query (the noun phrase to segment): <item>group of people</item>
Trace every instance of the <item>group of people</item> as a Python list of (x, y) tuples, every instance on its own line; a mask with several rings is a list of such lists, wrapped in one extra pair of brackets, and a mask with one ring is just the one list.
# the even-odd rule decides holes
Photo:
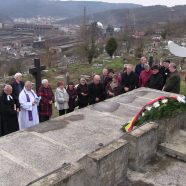
[(155, 65), (150, 67), (145, 57), (142, 57), (139, 64), (136, 65), (135, 70), (133, 64), (124, 64), (123, 70), (120, 74), (116, 74), (113, 69), (103, 69), (102, 75), (94, 75), (91, 83), (87, 83), (86, 79), (81, 78), (79, 83), (76, 87), (73, 82), (68, 83), (66, 86), (63, 81), (58, 81), (56, 91), (54, 93), (47, 79), (43, 79), (40, 87), (37, 93), (32, 89), (32, 82), (29, 81), (23, 82), (21, 73), (17, 73), (15, 74), (13, 83), (6, 85), (0, 98), (0, 135), (5, 135), (18, 130), (27, 128), (48, 120), (51, 118), (54, 102), (60, 116), (74, 111), (77, 106), (80, 109), (107, 99), (130, 91), (140, 87), (148, 87), (153, 89), (162, 90), (175, 93), (179, 93), (180, 85), (180, 77), (176, 65), (168, 60), (165, 60), (162, 65)]

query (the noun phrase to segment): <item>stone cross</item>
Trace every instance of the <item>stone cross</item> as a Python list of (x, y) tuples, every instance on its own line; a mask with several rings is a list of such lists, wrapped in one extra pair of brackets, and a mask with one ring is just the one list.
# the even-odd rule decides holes
[(39, 88), (41, 85), (41, 71), (46, 69), (46, 67), (45, 66), (41, 66), (40, 64), (40, 60), (41, 59), (37, 58), (35, 59), (34, 60), (34, 68), (30, 69), (29, 68), (29, 73), (33, 75), (35, 79), (36, 83), (36, 92), (38, 92)]

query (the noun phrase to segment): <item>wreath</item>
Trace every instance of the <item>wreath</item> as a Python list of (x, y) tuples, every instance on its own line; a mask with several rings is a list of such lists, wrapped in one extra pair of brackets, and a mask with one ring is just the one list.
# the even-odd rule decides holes
[(162, 96), (149, 102), (134, 116), (130, 122), (124, 124), (122, 128), (123, 131), (126, 132), (131, 132), (135, 126), (138, 127), (146, 122), (150, 121), (159, 120), (159, 119), (173, 117), (177, 115), (186, 111), (186, 101), (185, 96), (176, 96), (168, 97)]

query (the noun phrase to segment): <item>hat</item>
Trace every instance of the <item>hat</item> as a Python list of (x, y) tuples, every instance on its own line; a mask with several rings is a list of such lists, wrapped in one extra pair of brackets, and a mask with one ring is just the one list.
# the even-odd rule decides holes
[(159, 70), (159, 66), (158, 65), (154, 65), (152, 68), (152, 70)]
[(74, 83), (73, 82), (69, 82), (68, 85), (74, 85)]
[(170, 63), (170, 60), (167, 59), (162, 62)]

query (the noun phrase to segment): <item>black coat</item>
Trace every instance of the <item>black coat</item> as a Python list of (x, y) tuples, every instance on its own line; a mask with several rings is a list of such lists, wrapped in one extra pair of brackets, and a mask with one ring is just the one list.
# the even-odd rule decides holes
[[(79, 84), (77, 87), (78, 102), (79, 109), (80, 108), (82, 108), (88, 105), (89, 98), (88, 91), (88, 85), (87, 84), (83, 85)], [(83, 96), (82, 93), (87, 94), (87, 96)]]
[[(17, 102), (15, 98), (11, 99), (8, 102), (7, 97), (7, 95), (3, 92), (0, 98), (0, 113), (1, 119), (0, 126), (1, 124), (0, 130), (1, 128), (1, 134), (2, 136), (16, 131), (19, 130), (19, 127), (17, 115), (17, 111), (15, 110), (14, 109), (15, 106), (13, 105), (17, 105)], [(16, 106), (17, 108), (19, 107), (17, 106)]]
[[(15, 99), (19, 100), (19, 94), (20, 94), (18, 86), (20, 85), (15, 81), (14, 80), (12, 84), (11, 84), (13, 91), (12, 90), (12, 95), (13, 95)], [(25, 88), (24, 87), (24, 82), (21, 81), (20, 84), (21, 89)]]
[(181, 79), (180, 81), (180, 76), (178, 72), (176, 71), (172, 73), (170, 73), (170, 74), (166, 81), (164, 89), (164, 91), (175, 93), (179, 94), (180, 92), (180, 83)]
[(161, 67), (160, 70), (160, 74), (162, 75), (164, 82), (165, 85), (166, 80), (169, 76), (170, 72), (169, 69), (164, 68), (166, 67)]
[(155, 74), (152, 74), (149, 80), (148, 87), (153, 89), (162, 90), (164, 84), (164, 80), (161, 74), (159, 73)]
[(139, 77), (141, 72), (142, 70), (143, 72), (144, 68), (142, 64), (137, 64), (135, 68), (135, 74)]
[(77, 93), (76, 89), (74, 87), (71, 91), (68, 87), (67, 90), (67, 92), (69, 96), (69, 100), (68, 105), (69, 105), (69, 109), (72, 110), (76, 107), (76, 103)]
[(96, 85), (94, 83), (90, 83), (92, 84), (89, 84), (88, 88), (89, 98), (89, 102), (90, 106), (92, 104), (98, 103), (96, 102), (96, 98), (99, 98), (99, 101), (97, 102), (103, 101), (105, 98), (105, 93), (103, 84), (100, 83)]
[(112, 98), (113, 96), (110, 96), (108, 92), (109, 91), (112, 93), (114, 93), (114, 96), (117, 96), (121, 94), (122, 94), (123, 90), (123, 88), (119, 83), (118, 86), (112, 89), (111, 84), (112, 82), (108, 84), (106, 88), (107, 99), (108, 98)]
[(121, 86), (122, 84), (123, 88), (125, 87), (129, 88), (129, 91), (133, 90), (138, 87), (138, 79), (137, 75), (133, 72), (129, 73), (131, 74), (129, 75), (125, 72), (126, 73), (122, 73), (121, 78), (122, 78), (121, 81)]

